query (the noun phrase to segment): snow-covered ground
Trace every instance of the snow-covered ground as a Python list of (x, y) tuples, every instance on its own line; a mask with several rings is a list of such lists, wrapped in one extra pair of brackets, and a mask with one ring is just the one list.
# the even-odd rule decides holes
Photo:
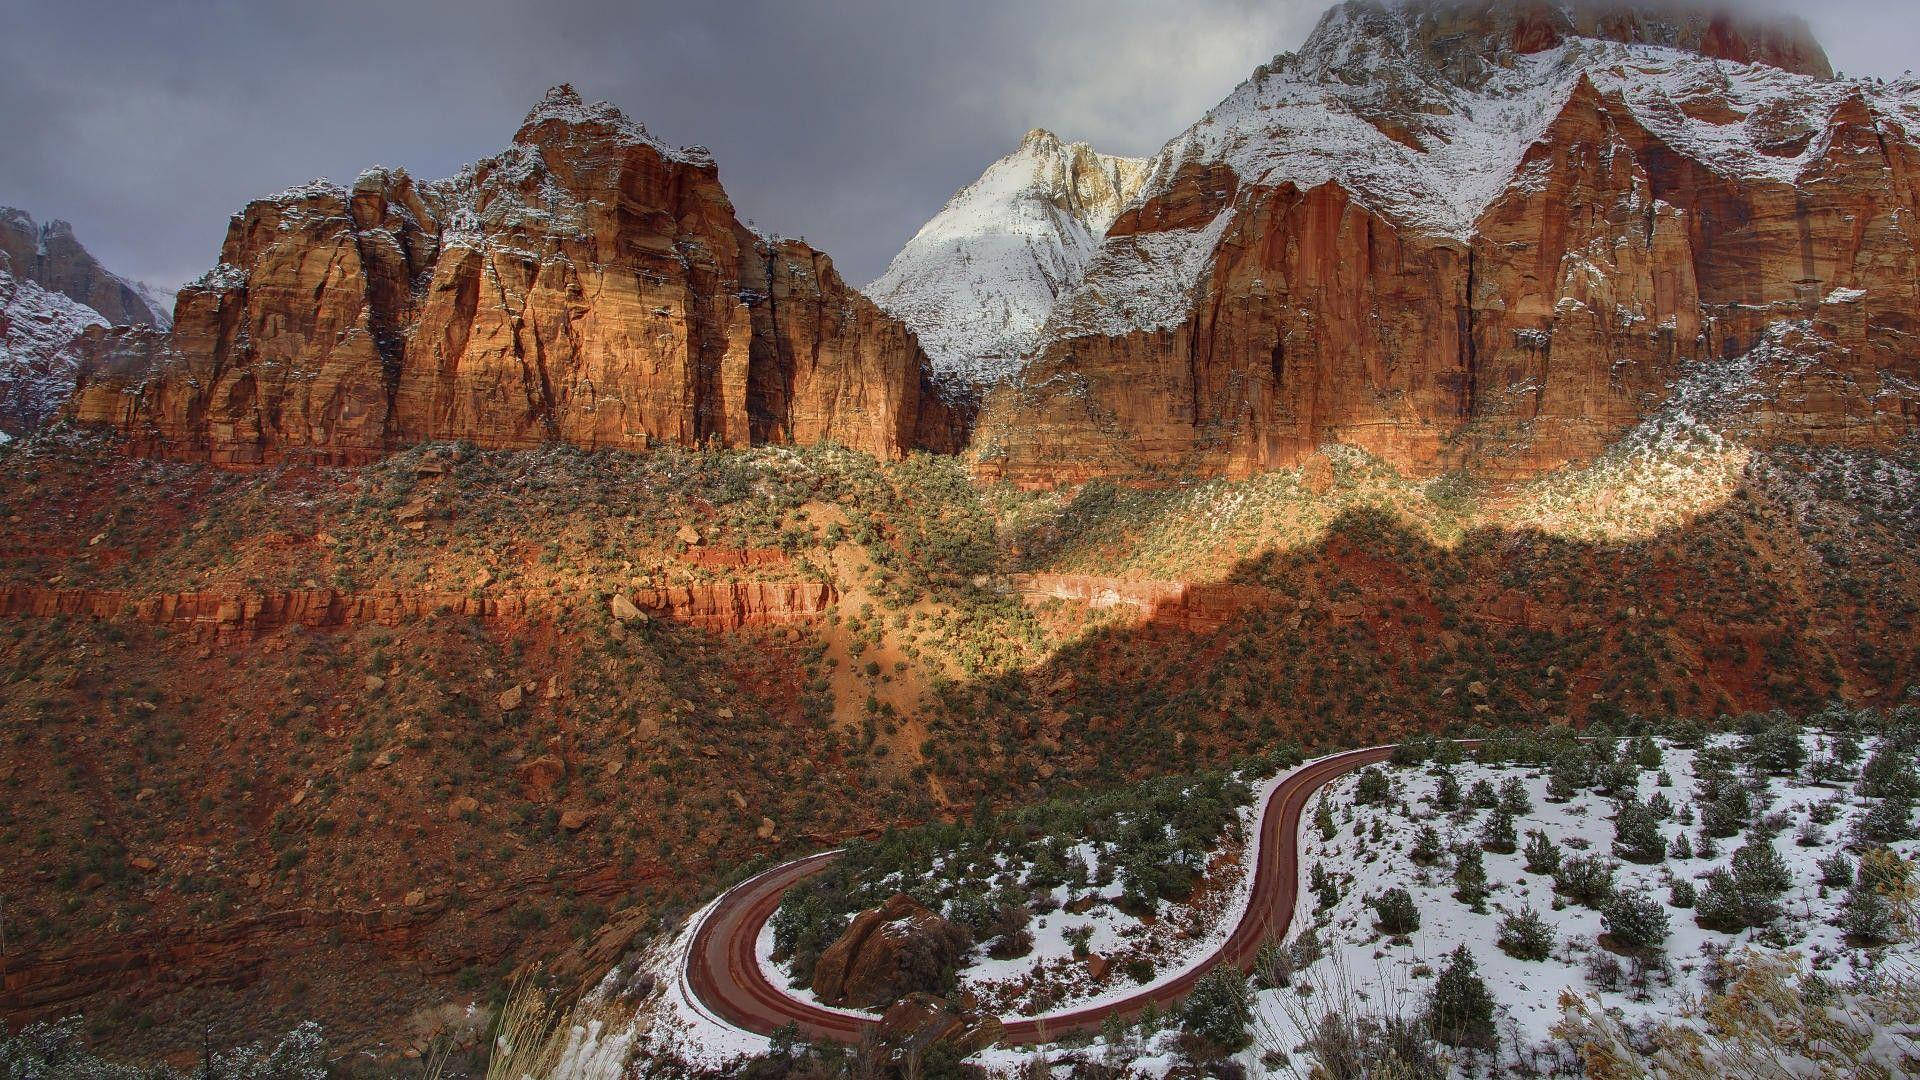
[[(1096, 1006), (1178, 979), (1214, 953), (1223, 944), (1246, 910), (1259, 855), (1259, 820), (1270, 797), (1288, 777), (1323, 757), (1253, 782), (1252, 798), (1237, 811), (1237, 825), (1208, 859), (1195, 905), (1157, 903), (1150, 919), (1127, 913), (1114, 904), (1124, 890), (1118, 877), (1088, 891), (1056, 886), (1029, 928), (1034, 942), (1030, 952), (1008, 960), (989, 957), (986, 942), (976, 946), (959, 973), (959, 987), (1005, 1019), (1049, 1016)], [(793, 975), (775, 960), (772, 925), (763, 928), (756, 951), (768, 982), (787, 988)], [(1087, 841), (1070, 848), (1069, 856), (1092, 869), (1113, 856), (1113, 845)], [(1085, 955), (1101, 957), (1108, 965), (1104, 979), (1093, 979), (1086, 959), (1075, 957), (1074, 937), (1083, 934)], [(1004, 863), (1009, 881), (1024, 884), (1036, 865)], [(1128, 972), (1127, 960), (1149, 959), (1151, 973), (1143, 981)], [(807, 987), (787, 989), (794, 998), (825, 1008)], [(1068, 909), (1071, 901), (1097, 895), (1101, 902), (1077, 912)], [(841, 1008), (852, 1015), (875, 1015)]]
[[(1431, 802), (1440, 780), (1430, 767), (1388, 768), (1395, 796), (1389, 805), (1356, 806), (1357, 775), (1342, 777), (1316, 797), (1331, 809), (1337, 834), (1327, 841), (1313, 825), (1311, 811), (1301, 830), (1301, 866), (1321, 867), (1339, 883), (1340, 900), (1319, 912), (1315, 895), (1303, 888), (1291, 934), (1318, 933), (1325, 955), (1295, 975), (1291, 987), (1261, 992), (1258, 1006), (1267, 1044), (1291, 1052), (1301, 1041), (1298, 1021), (1313, 1014), (1307, 999), (1349, 987), (1374, 1000), (1392, 1000), (1404, 1014), (1418, 1014), (1437, 971), (1457, 945), (1467, 945), (1498, 1004), (1500, 1034), (1509, 1047), (1548, 1042), (1565, 993), (1593, 998), (1628, 1021), (1671, 1017), (1704, 991), (1713, 955), (1750, 945), (1797, 951), (1828, 979), (1843, 983), (1873, 962), (1868, 952), (1848, 946), (1834, 924), (1844, 890), (1820, 886), (1819, 860), (1843, 850), (1868, 802), (1853, 793), (1853, 785), (1817, 786), (1796, 778), (1773, 778), (1766, 806), (1755, 805), (1755, 818), (1785, 812), (1791, 824), (1770, 842), (1793, 873), (1780, 921), (1768, 929), (1725, 933), (1700, 927), (1692, 911), (1671, 905), (1668, 882), (1676, 877), (1702, 888), (1708, 871), (1726, 867), (1745, 837), (1722, 839), (1712, 857), (1666, 858), (1654, 865), (1637, 865), (1611, 857), (1613, 801), (1586, 790), (1559, 804), (1547, 800), (1548, 772), (1534, 767), (1486, 766), (1468, 762), (1452, 767), (1463, 791), (1484, 778), (1497, 788), (1510, 777), (1524, 784), (1533, 808), (1515, 819), (1523, 850), (1510, 854), (1483, 852), (1490, 892), (1480, 913), (1454, 897), (1451, 856), (1423, 868), (1408, 856), (1421, 825), (1435, 826), (1445, 842), (1473, 843), (1491, 810), (1439, 811)], [(1601, 914), (1556, 897), (1552, 877), (1525, 871), (1524, 838), (1533, 829), (1546, 833), (1566, 856), (1595, 853), (1616, 863), (1615, 888), (1639, 892), (1661, 902), (1671, 930), (1664, 951), (1669, 973), (1654, 976), (1646, 988), (1598, 988), (1587, 974), (1586, 963), (1600, 954)], [(1641, 774), (1637, 794), (1643, 803), (1662, 792), (1675, 808), (1693, 807), (1693, 825), (1661, 820), (1661, 837), (1670, 847), (1676, 835), (1699, 836), (1693, 765), (1699, 752), (1666, 745), (1661, 767)], [(1549, 960), (1515, 960), (1496, 945), (1502, 918), (1529, 907), (1550, 924), (1556, 939)], [(1419, 928), (1397, 940), (1379, 932), (1370, 899), (1392, 888), (1406, 888), (1419, 914)], [(1841, 810), (1817, 844), (1802, 845), (1795, 831), (1814, 805), (1838, 798)], [(1809, 760), (1824, 752), (1824, 739), (1808, 735)], [(1920, 851), (1912, 841), (1891, 845), (1908, 859)], [(1912, 954), (1911, 943), (1894, 948)]]

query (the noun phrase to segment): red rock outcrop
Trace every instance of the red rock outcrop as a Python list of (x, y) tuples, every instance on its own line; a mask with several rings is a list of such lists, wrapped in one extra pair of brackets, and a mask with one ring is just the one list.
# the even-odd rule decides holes
[[(1804, 28), (1719, 18), (1695, 9), (1466, 2), (1431, 5), (1346, 4), (1329, 15), (1301, 55), (1279, 58), (1155, 159), (1141, 202), (1120, 216), (1078, 290), (1061, 301), (1040, 351), (1023, 373), (990, 395), (973, 444), (979, 474), (1035, 486), (1146, 470), (1239, 474), (1298, 463), (1325, 442), (1351, 443), (1417, 475), (1468, 464), (1494, 476), (1523, 477), (1596, 454), (1664, 403), (1683, 372), (1736, 366), (1753, 349), (1788, 341), (1800, 359), (1784, 383), (1741, 404), (1744, 430), (1756, 438), (1882, 446), (1915, 429), (1920, 410), (1920, 235), (1907, 224), (1920, 214), (1912, 89), (1836, 83)], [(1786, 70), (1740, 69), (1665, 50), (1636, 51), (1608, 41), (1654, 44)], [(1518, 71), (1559, 80), (1551, 89), (1531, 85)]]
[[(324, 588), (261, 592), (188, 592), (136, 597), (119, 591), (15, 585), (0, 587), (0, 616), (64, 616), (141, 621), (221, 641), (243, 640), (294, 625), (315, 629), (334, 629), (360, 624), (394, 625), (439, 614), (513, 623), (555, 618), (562, 613), (549, 601), (511, 592), (480, 597), (464, 593), (395, 589), (352, 594)], [(716, 631), (805, 623), (826, 613), (836, 600), (832, 585), (818, 581), (730, 582), (638, 589), (627, 595), (645, 614)]]
[(834, 442), (893, 458), (916, 448), (953, 452), (965, 438), (968, 417), (935, 394), (924, 357), (911, 333), (843, 283), (826, 256), (797, 241), (764, 238), (739, 223), (705, 149), (665, 147), (609, 105), (589, 105), (561, 86), (531, 111), (508, 150), (440, 183), (417, 183), (400, 170), (372, 169), (349, 188), (318, 182), (249, 205), (231, 222), (217, 269), (180, 291), (173, 334), (110, 330), (88, 336), (72, 414), (122, 429), (141, 452), (241, 465), (286, 460), (360, 463), (421, 440), (458, 439), (505, 449), (558, 441), (589, 448)]
[(829, 1005), (863, 1007), (889, 1005), (908, 993), (936, 989), (942, 968), (949, 969), (969, 945), (965, 931), (906, 895), (898, 893), (881, 906), (856, 915), (845, 931), (819, 955), (810, 985), (821, 1001)]
[(54, 220), (40, 225), (22, 211), (0, 206), (0, 265), (8, 268), (13, 275), (33, 282), (91, 308), (113, 325), (164, 324), (164, 315), (150, 308), (147, 297), (130, 282), (108, 271), (79, 243), (69, 222)]

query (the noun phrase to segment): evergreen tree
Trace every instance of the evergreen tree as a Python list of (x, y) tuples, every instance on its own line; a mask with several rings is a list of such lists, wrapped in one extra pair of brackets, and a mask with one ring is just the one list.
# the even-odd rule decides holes
[(1253, 994), (1245, 976), (1231, 964), (1220, 964), (1210, 970), (1196, 982), (1193, 989), (1178, 1011), (1182, 1030), (1202, 1047), (1204, 1057), (1224, 1057), (1252, 1044)]
[(1387, 775), (1381, 769), (1369, 767), (1359, 772), (1355, 801), (1361, 805), (1373, 805), (1390, 801), (1392, 797), (1392, 785)]
[(1433, 801), (1438, 808), (1449, 811), (1456, 809), (1461, 805), (1462, 797), (1458, 777), (1451, 768), (1440, 771)]
[(1416, 835), (1410, 855), (1415, 864), (1429, 865), (1438, 861), (1445, 852), (1439, 832), (1431, 825), (1422, 825)]
[(1555, 874), (1561, 863), (1561, 854), (1559, 849), (1544, 831), (1536, 829), (1528, 831), (1525, 849), (1525, 869), (1530, 873), (1548, 875)]
[(1488, 817), (1479, 837), (1479, 844), (1484, 850), (1505, 854), (1513, 853), (1518, 845), (1513, 815), (1503, 807), (1496, 807)]
[(1613, 855), (1630, 862), (1650, 865), (1661, 862), (1665, 856), (1666, 845), (1654, 816), (1646, 806), (1634, 800), (1622, 802), (1614, 821), (1615, 834), (1612, 846)]
[(1315, 827), (1319, 832), (1323, 842), (1331, 842), (1335, 837), (1337, 830), (1328, 800), (1323, 796), (1317, 803), (1315, 814)]
[(1853, 881), (1854, 866), (1844, 852), (1835, 852), (1818, 863), (1821, 885), (1829, 887), (1845, 887)]
[(1669, 848), (1669, 855), (1672, 859), (1679, 860), (1689, 859), (1693, 857), (1692, 847), (1685, 833), (1677, 833), (1674, 838)]
[(1881, 798), (1856, 822), (1855, 839), (1860, 846), (1883, 845), (1915, 838), (1912, 798), (1894, 795)]
[(1848, 937), (1864, 944), (1887, 944), (1899, 939), (1900, 933), (1900, 920), (1892, 902), (1877, 890), (1857, 880), (1848, 890), (1841, 904), (1838, 924)]
[(1656, 900), (1639, 892), (1622, 890), (1609, 897), (1601, 907), (1602, 920), (1607, 934), (1619, 947), (1627, 949), (1652, 949), (1663, 945), (1669, 933), (1669, 922), (1663, 906)]
[(1556, 938), (1551, 927), (1532, 907), (1524, 907), (1520, 912), (1507, 915), (1500, 924), (1496, 941), (1499, 948), (1518, 959), (1529, 960), (1545, 960), (1550, 954)]
[(1528, 814), (1533, 810), (1533, 804), (1525, 784), (1519, 777), (1509, 776), (1501, 785), (1499, 796), (1500, 806), (1510, 814), (1517, 816)]
[(1695, 886), (1689, 880), (1677, 877), (1672, 879), (1669, 885), (1669, 902), (1671, 906), (1684, 909), (1694, 907), (1697, 901), (1697, 894)]
[(1775, 775), (1783, 776), (1795, 774), (1805, 762), (1806, 753), (1799, 726), (1783, 719), (1750, 735), (1747, 740), (1746, 750), (1756, 769)]
[(1478, 972), (1470, 952), (1464, 944), (1455, 949), (1435, 983), (1429, 1002), (1429, 1023), (1434, 1034), (1441, 1042), (1454, 1046), (1490, 1049), (1495, 1045), (1494, 1000)]
[(1910, 799), (1920, 797), (1920, 769), (1916, 768), (1915, 756), (1911, 749), (1903, 747), (1890, 740), (1875, 751), (1862, 769), (1859, 793), (1868, 798), (1886, 799), (1892, 797), (1904, 797)]
[(1483, 911), (1487, 892), (1488, 880), (1480, 850), (1476, 847), (1462, 846), (1457, 850), (1454, 877), (1454, 897), (1464, 903), (1475, 912)]
[(1420, 927), (1419, 910), (1407, 889), (1395, 887), (1371, 899), (1368, 903), (1376, 910), (1376, 926), (1385, 934), (1396, 936), (1412, 933)]
[(1475, 781), (1469, 791), (1466, 801), (1469, 806), (1478, 809), (1485, 809), (1497, 806), (1499, 801), (1498, 794), (1489, 779), (1482, 778)]
[(1581, 854), (1564, 859), (1555, 875), (1555, 889), (1582, 906), (1598, 909), (1614, 891), (1614, 864), (1597, 855)]

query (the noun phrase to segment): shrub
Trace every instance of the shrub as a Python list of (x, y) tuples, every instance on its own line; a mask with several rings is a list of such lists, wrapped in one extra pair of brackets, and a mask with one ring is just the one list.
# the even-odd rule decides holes
[(1529, 831), (1525, 848), (1525, 869), (1530, 873), (1550, 875), (1557, 873), (1561, 863), (1561, 853), (1558, 847), (1545, 832), (1537, 829)]
[(1614, 864), (1598, 855), (1582, 854), (1565, 859), (1554, 876), (1554, 888), (1577, 904), (1597, 909), (1614, 893)]
[(1683, 878), (1674, 878), (1669, 885), (1669, 902), (1671, 906), (1684, 909), (1692, 908), (1697, 901), (1697, 891), (1692, 882)]
[(1422, 825), (1416, 835), (1410, 854), (1411, 859), (1416, 863), (1422, 865), (1429, 865), (1438, 861), (1446, 852), (1439, 832), (1431, 825)]
[(1500, 924), (1496, 943), (1501, 950), (1516, 958), (1526, 960), (1545, 960), (1550, 954), (1555, 941), (1555, 935), (1550, 925), (1530, 906), (1517, 913), (1507, 915)]
[(1179, 1010), (1180, 1026), (1202, 1053), (1196, 1056), (1219, 1058), (1246, 1048), (1252, 1043), (1253, 995), (1246, 977), (1231, 965), (1223, 964), (1213, 968), (1200, 978)]
[(1516, 850), (1517, 842), (1513, 815), (1502, 807), (1494, 810), (1489, 816), (1482, 830), (1479, 840), (1480, 846), (1485, 850), (1503, 854), (1511, 854)]
[(1622, 803), (1614, 821), (1615, 834), (1612, 845), (1613, 854), (1627, 861), (1642, 864), (1657, 864), (1665, 857), (1666, 845), (1653, 814), (1646, 806), (1633, 799)]
[(1869, 809), (1856, 823), (1855, 842), (1861, 846), (1884, 845), (1914, 838), (1913, 803), (1910, 797), (1896, 795), (1882, 798)]
[(1376, 913), (1376, 925), (1383, 933), (1396, 936), (1411, 933), (1419, 928), (1420, 918), (1418, 909), (1407, 889), (1395, 887), (1368, 901)]
[(1621, 891), (1608, 898), (1600, 908), (1605, 931), (1616, 945), (1625, 949), (1656, 949), (1665, 942), (1669, 932), (1669, 922), (1664, 907), (1657, 900), (1637, 892)]
[(1455, 890), (1453, 896), (1477, 912), (1484, 910), (1488, 881), (1481, 852), (1478, 848), (1462, 846), (1456, 853), (1456, 863), (1454, 873)]
[(1435, 1037), (1447, 1045), (1490, 1049), (1495, 1045), (1494, 1002), (1467, 947), (1463, 943), (1454, 950), (1436, 981), (1429, 1000), (1428, 1017)]
[(1392, 797), (1392, 785), (1386, 774), (1378, 768), (1368, 766), (1359, 773), (1355, 801), (1361, 805), (1373, 805), (1390, 801)]
[(1501, 785), (1499, 797), (1499, 805), (1509, 813), (1516, 816), (1530, 813), (1534, 808), (1525, 784), (1519, 777), (1509, 776)]

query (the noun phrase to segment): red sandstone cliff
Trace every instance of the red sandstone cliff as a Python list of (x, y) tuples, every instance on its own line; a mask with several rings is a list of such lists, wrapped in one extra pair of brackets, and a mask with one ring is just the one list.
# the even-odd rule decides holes
[(705, 149), (665, 147), (609, 105), (588, 105), (562, 86), (531, 111), (508, 150), (445, 181), (419, 184), (400, 170), (372, 169), (347, 189), (320, 181), (250, 205), (232, 220), (217, 269), (180, 291), (173, 333), (117, 329), (88, 334), (72, 414), (80, 420), (114, 424), (146, 452), (239, 464), (291, 459), (355, 463), (424, 439), (465, 439), (491, 448), (557, 441), (590, 448), (831, 441), (892, 458), (915, 448), (952, 452), (964, 439), (968, 421), (932, 392), (925, 357), (911, 334), (842, 282), (827, 257), (796, 241), (765, 238), (740, 225)]
[(1911, 431), (1920, 412), (1920, 232), (1913, 231), (1920, 83), (1837, 82), (1802, 26), (1743, 22), (1698, 9), (1476, 2), (1406, 5), (1366, 1), (1335, 8), (1300, 53), (1276, 58), (1152, 161), (1140, 198), (1118, 217), (1079, 285), (1061, 298), (1026, 369), (990, 395), (973, 448), (981, 474), (1035, 485), (1150, 467), (1238, 473), (1292, 464), (1324, 442), (1350, 442), (1417, 473), (1470, 463), (1496, 475), (1525, 475), (1594, 454), (1661, 405), (1682, 373), (1732, 363), (1789, 329), (1801, 356), (1789, 379), (1743, 406), (1758, 437), (1875, 445)]

